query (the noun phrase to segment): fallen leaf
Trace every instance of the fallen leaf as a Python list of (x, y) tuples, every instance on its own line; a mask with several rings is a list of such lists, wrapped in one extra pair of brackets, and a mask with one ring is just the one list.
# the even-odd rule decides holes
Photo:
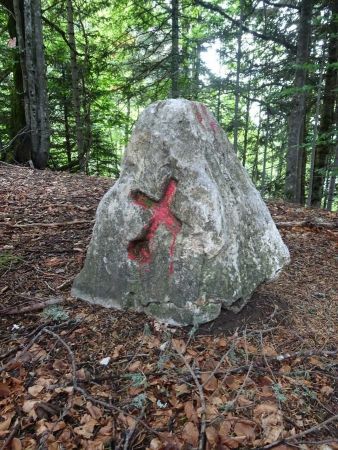
[(88, 402), (86, 406), (87, 409), (93, 419), (99, 420), (102, 416), (102, 410), (98, 407), (97, 407), (90, 402)]
[(203, 386), (206, 391), (213, 392), (218, 388), (218, 381), (216, 377), (209, 372), (208, 372), (201, 374), (201, 378)]
[(326, 386), (323, 386), (320, 390), (321, 393), (327, 396), (330, 396), (334, 391), (334, 389), (330, 386), (324, 385)]
[(178, 353), (183, 354), (185, 353), (186, 349), (186, 345), (184, 340), (180, 339), (172, 339), (172, 346)]
[(19, 439), (15, 437), (14, 437), (11, 442), (11, 450), (22, 450), (22, 445), (20, 439)]
[(22, 408), (24, 412), (28, 414), (29, 413), (33, 410), (36, 404), (40, 402), (37, 400), (26, 400), (23, 404)]
[(3, 432), (7, 431), (9, 429), (12, 419), (13, 418), (15, 414), (14, 413), (10, 413), (12, 414), (7, 415), (4, 421), (2, 422), (0, 422), (0, 431)]
[(182, 439), (189, 444), (190, 444), (195, 447), (197, 447), (199, 439), (199, 432), (197, 426), (192, 422), (187, 422), (184, 427), (183, 430), (182, 435)]
[(114, 359), (118, 358), (120, 355), (121, 350), (123, 349), (123, 345), (121, 344), (119, 345), (117, 345), (114, 349), (114, 351), (112, 357)]
[(198, 416), (196, 409), (195, 409), (192, 401), (186, 401), (184, 405), (184, 411), (186, 416), (188, 420), (196, 424), (198, 424), (199, 421)]
[(276, 356), (277, 354), (276, 350), (271, 346), (267, 345), (265, 345), (264, 347), (263, 345), (262, 351), (263, 355), (268, 356)]
[(9, 396), (10, 394), (10, 390), (8, 385), (4, 383), (0, 383), (0, 398), (5, 398)]
[(93, 419), (89, 419), (84, 425), (77, 427), (74, 428), (74, 432), (80, 436), (85, 437), (83, 438), (89, 439), (92, 437), (94, 428), (97, 423), (97, 421)]
[(190, 391), (189, 387), (185, 384), (180, 385), (176, 386), (175, 385), (175, 390), (177, 394), (177, 396), (180, 396), (189, 393)]
[(41, 392), (44, 388), (44, 386), (39, 385), (35, 385), (28, 388), (28, 390), (29, 394), (34, 397), (37, 397)]
[(253, 441), (255, 438), (255, 429), (256, 425), (254, 422), (247, 420), (241, 420), (236, 422), (234, 427), (234, 431), (237, 436), (244, 436), (246, 437), (248, 441)]
[(206, 428), (206, 435), (208, 443), (214, 448), (217, 442), (218, 438), (218, 432), (214, 427), (210, 426)]
[(268, 444), (277, 440), (281, 437), (283, 430), (284, 432), (283, 417), (281, 412), (276, 405), (271, 403), (262, 403), (255, 408), (253, 412), (255, 419), (259, 421), (262, 428), (263, 429), (264, 443)]

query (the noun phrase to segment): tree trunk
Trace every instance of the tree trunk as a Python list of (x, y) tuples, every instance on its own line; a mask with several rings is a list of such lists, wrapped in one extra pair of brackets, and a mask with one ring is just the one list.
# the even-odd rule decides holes
[(266, 173), (267, 153), (269, 141), (269, 137), (270, 119), (270, 114), (268, 110), (267, 112), (267, 117), (265, 135), (264, 149), (263, 160), (262, 176), (261, 183), (261, 187), (260, 192), (261, 190), (261, 195), (264, 197), (265, 192), (266, 188)]
[[(326, 209), (330, 211), (332, 210), (333, 203), (336, 186), (336, 178), (338, 170), (338, 98), (336, 98), (335, 117), (335, 137), (336, 141), (335, 150), (335, 155), (333, 165), (332, 167), (330, 180), (328, 192), (328, 196), (327, 205)], [(337, 73), (337, 77), (338, 79), (338, 75)]]
[(338, 11), (338, 2), (335, 0), (329, 2), (332, 13), (330, 28), (330, 35), (328, 51), (328, 64), (325, 76), (325, 83), (320, 123), (318, 133), (320, 139), (316, 146), (314, 165), (313, 188), (312, 190), (311, 205), (317, 207), (321, 206), (327, 163), (333, 147), (333, 140), (331, 134), (334, 122), (334, 110), (336, 97), (337, 83), (338, 41), (337, 43), (338, 27), (337, 19)]
[(245, 167), (246, 163), (247, 155), (248, 135), (249, 129), (250, 109), (251, 104), (250, 97), (251, 80), (251, 76), (249, 77), (248, 88), (248, 93), (246, 105), (245, 125), (244, 136), (243, 150), (242, 161), (243, 166)]
[[(8, 30), (10, 38), (16, 38), (16, 50), (14, 55), (13, 68), (13, 86), (11, 94), (11, 109), (10, 132), (10, 137), (13, 143), (9, 148), (5, 155), (5, 160), (12, 162), (25, 163), (31, 160), (31, 149), (30, 136), (28, 132), (27, 125), (25, 108), (27, 103), (26, 98), (26, 88), (24, 85), (23, 71), (25, 68), (23, 32), (22, 27), (23, 1), (14, 0), (13, 5), (13, 15), (10, 15), (8, 23)], [(22, 134), (20, 134), (24, 130), (26, 131)]]
[(237, 47), (236, 70), (236, 74), (235, 97), (234, 121), (234, 149), (237, 154), (238, 152), (238, 141), (239, 119), (239, 110), (240, 88), (240, 73), (241, 69), (242, 47), (242, 19), (243, 21), (242, 12), (242, 0), (241, 0), (240, 7), (241, 7), (240, 18), (240, 24), (238, 32), (237, 41)]
[(315, 112), (314, 119), (314, 124), (312, 144), (311, 151), (310, 174), (309, 185), (309, 190), (307, 200), (307, 206), (311, 206), (312, 192), (313, 188), (314, 166), (315, 162), (316, 148), (318, 133), (318, 123), (320, 110), (321, 92), (322, 83), (323, 77), (323, 72), (325, 61), (325, 44), (323, 47), (323, 57), (322, 64), (320, 70), (317, 92)]
[(79, 167), (80, 171), (85, 172), (86, 164), (84, 150), (84, 134), (81, 110), (81, 103), (80, 84), (79, 71), (77, 59), (77, 53), (74, 26), (74, 16), (72, 0), (67, 0), (67, 30), (70, 49), (71, 74), (72, 82), (72, 93), (74, 113), (75, 117), (77, 150)]
[(306, 65), (309, 59), (311, 28), (312, 0), (302, 0), (300, 10), (298, 33), (296, 64), (294, 87), (296, 92), (293, 98), (292, 109), (288, 119), (289, 128), (288, 137), (288, 145), (287, 162), (285, 186), (285, 195), (290, 201), (298, 203), (301, 201), (301, 184), (303, 141), (303, 129), (304, 119), (306, 112), (306, 93), (304, 89), (307, 77), (307, 70)]
[(179, 0), (171, 0), (171, 9), (172, 33), (172, 37), (171, 60), (171, 98), (179, 98)]
[(32, 8), (34, 28), (35, 57), (36, 75), (37, 106), (38, 128), (38, 150), (33, 159), (34, 165), (38, 168), (46, 168), (49, 156), (50, 142), (49, 108), (48, 103), (47, 85), (45, 73), (45, 58), (43, 44), (42, 22), (41, 13), (41, 4), (40, 0), (32, 0)]

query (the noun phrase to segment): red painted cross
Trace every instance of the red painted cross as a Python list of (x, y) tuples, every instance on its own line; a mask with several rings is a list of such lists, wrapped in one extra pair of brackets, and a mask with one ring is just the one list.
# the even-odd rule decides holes
[(129, 259), (138, 261), (139, 263), (148, 264), (150, 263), (152, 258), (151, 251), (151, 243), (160, 225), (164, 225), (171, 234), (172, 236), (171, 243), (169, 249), (170, 264), (169, 267), (169, 273), (172, 274), (174, 270), (173, 262), (173, 258), (175, 250), (176, 238), (181, 229), (181, 223), (170, 210), (170, 208), (174, 198), (177, 186), (177, 180), (171, 179), (165, 191), (162, 199), (158, 202), (151, 199), (143, 193), (139, 192), (130, 194), (134, 203), (146, 209), (151, 209), (152, 215), (149, 224), (145, 226), (141, 238), (131, 241), (128, 246), (128, 255)]

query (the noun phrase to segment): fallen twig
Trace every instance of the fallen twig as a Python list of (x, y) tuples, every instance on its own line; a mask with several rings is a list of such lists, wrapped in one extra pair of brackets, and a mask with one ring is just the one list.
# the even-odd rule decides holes
[(5, 440), (0, 450), (6, 450), (6, 449), (9, 445), (20, 427), (20, 422), (18, 418), (17, 418), (12, 429), (10, 433)]
[(70, 226), (80, 224), (93, 223), (96, 221), (94, 220), (83, 220), (77, 219), (77, 220), (62, 222), (45, 223), (45, 222), (34, 223), (18, 224), (13, 224), (5, 222), (0, 222), (0, 226), (2, 225), (7, 226), (13, 228), (18, 228), (39, 227), (53, 227), (66, 226)]
[[(276, 356), (266, 357), (254, 362), (252, 368), (257, 369), (259, 368), (267, 362), (279, 362), (298, 357), (305, 358), (313, 356), (323, 356), (327, 357), (330, 356), (334, 356), (338, 353), (338, 349), (332, 350), (324, 350), (314, 349), (310, 350), (288, 353), (282, 354)], [(246, 364), (238, 367), (229, 368), (226, 372), (229, 374), (239, 373), (247, 370), (250, 366), (250, 364)], [(216, 371), (215, 374), (223, 374), (225, 371)]]
[(65, 300), (62, 298), (51, 298), (53, 299), (46, 300), (42, 302), (37, 303), (26, 306), (19, 309), (0, 310), (0, 315), (15, 315), (38, 310), (43, 309), (48, 306), (49, 306), (62, 303)]
[(198, 450), (204, 450), (205, 444), (206, 419), (206, 404), (204, 392), (203, 387), (199, 381), (194, 371), (184, 356), (180, 351), (175, 348), (175, 350), (181, 358), (184, 363), (186, 367), (189, 371), (194, 381), (199, 393), (201, 404), (201, 420), (200, 433)]
[(338, 420), (338, 414), (336, 415), (331, 417), (325, 421), (299, 433), (289, 437), (284, 438), (269, 444), (261, 448), (261, 450), (267, 450), (277, 446), (277, 445), (289, 442), (307, 435), (315, 431), (317, 431), (321, 428), (333, 422)]
[(333, 229), (338, 228), (338, 223), (334, 222), (335, 223), (329, 222), (324, 222), (317, 220), (303, 220), (305, 221), (285, 222), (277, 222), (275, 223), (277, 227), (282, 228), (303, 227), (318, 228), (322, 228)]

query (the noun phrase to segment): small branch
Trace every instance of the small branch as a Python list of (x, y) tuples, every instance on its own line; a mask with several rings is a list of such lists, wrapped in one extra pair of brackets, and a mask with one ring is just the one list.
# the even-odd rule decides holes
[(328, 222), (324, 222), (317, 220), (318, 221), (305, 220), (304, 221), (292, 222), (277, 222), (275, 223), (278, 228), (282, 228), (303, 227), (318, 228), (337, 229), (338, 227), (338, 222), (334, 222), (332, 223)]
[[(258, 369), (267, 362), (279, 362), (299, 357), (305, 358), (313, 356), (323, 356), (327, 357), (330, 356), (334, 356), (338, 353), (338, 349), (332, 350), (318, 350), (314, 349), (310, 350), (281, 354), (276, 356), (261, 358), (263, 359), (253, 362), (252, 369)], [(231, 368), (228, 369), (226, 373), (229, 374), (238, 373), (242, 372), (246, 370), (250, 367), (250, 363), (242, 366)], [(223, 372), (217, 371), (216, 374), (221, 374), (225, 372)]]
[(206, 420), (206, 403), (203, 388), (196, 375), (192, 368), (182, 353), (175, 349), (175, 350), (181, 358), (192, 377), (198, 390), (200, 398), (201, 404), (201, 420), (200, 433), (198, 450), (204, 450), (205, 446), (205, 442)]
[(338, 414), (336, 415), (331, 417), (325, 421), (310, 428), (304, 431), (292, 436), (278, 440), (261, 448), (261, 450), (267, 450), (275, 447), (280, 444), (286, 443), (300, 438), (318, 430), (331, 423), (338, 420)]
[(74, 220), (72, 221), (64, 222), (44, 223), (38, 223), (18, 224), (12, 224), (4, 222), (0, 222), (0, 227), (1, 225), (8, 226), (14, 228), (18, 228), (39, 227), (53, 227), (66, 226), (70, 226), (78, 224), (94, 223), (96, 221), (94, 220)]
[(63, 302), (65, 300), (62, 298), (54, 298), (41, 302), (23, 307), (19, 309), (0, 310), (0, 315), (15, 315), (38, 310), (43, 309), (48, 306), (58, 304)]
[(20, 423), (19, 419), (16, 419), (15, 423), (10, 433), (5, 440), (0, 450), (6, 450), (20, 427)]

